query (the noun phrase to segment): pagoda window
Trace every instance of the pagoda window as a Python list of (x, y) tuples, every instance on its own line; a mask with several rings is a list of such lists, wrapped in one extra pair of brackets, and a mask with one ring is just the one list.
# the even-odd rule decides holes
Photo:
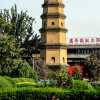
[(63, 22), (61, 22), (61, 26), (63, 26)]
[(51, 22), (51, 25), (55, 25), (55, 22)]
[(51, 57), (51, 62), (54, 63), (55, 63), (55, 57)]
[(65, 58), (63, 56), (63, 63), (65, 63)]

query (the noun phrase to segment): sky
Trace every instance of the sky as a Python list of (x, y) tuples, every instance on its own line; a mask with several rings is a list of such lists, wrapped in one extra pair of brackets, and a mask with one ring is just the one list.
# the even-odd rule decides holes
[[(64, 0), (65, 6), (65, 14), (67, 17), (65, 21), (66, 25), (66, 29), (67, 27), (69, 31), (68, 32), (68, 37), (100, 37), (100, 0)], [(41, 22), (40, 15), (42, 14), (42, 10), (41, 3), (42, 5), (44, 0), (0, 0), (0, 9), (4, 9), (5, 8), (10, 9), (15, 3), (17, 6), (19, 11), (23, 10), (26, 11), (27, 9), (28, 14), (34, 18), (35, 18), (34, 26), (34, 30), (37, 34), (38, 33), (40, 32), (38, 31), (41, 27)]]

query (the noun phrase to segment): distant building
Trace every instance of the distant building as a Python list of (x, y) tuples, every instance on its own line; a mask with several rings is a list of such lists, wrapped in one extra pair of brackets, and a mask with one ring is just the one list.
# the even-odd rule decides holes
[(87, 57), (88, 57), (92, 54), (100, 53), (100, 38), (98, 37), (94, 38), (71, 38), (67, 40), (69, 40), (68, 43), (70, 45), (67, 45), (68, 56), (67, 60), (68, 58), (68, 64), (71, 65), (77, 64), (82, 65), (84, 65), (84, 63)]

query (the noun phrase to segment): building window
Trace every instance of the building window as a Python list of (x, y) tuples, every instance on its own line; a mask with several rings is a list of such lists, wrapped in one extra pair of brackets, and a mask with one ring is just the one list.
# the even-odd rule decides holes
[(51, 62), (54, 63), (55, 63), (55, 57), (51, 57)]
[(65, 63), (65, 58), (63, 56), (63, 63)]
[(53, 22), (50, 24), (55, 25), (55, 23)]

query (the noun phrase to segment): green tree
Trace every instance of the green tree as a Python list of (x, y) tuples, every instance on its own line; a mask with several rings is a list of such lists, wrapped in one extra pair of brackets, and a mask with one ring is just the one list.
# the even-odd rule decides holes
[(23, 42), (22, 47), (22, 48), (26, 48), (24, 49), (22, 54), (23, 58), (25, 58), (28, 63), (29, 61), (30, 66), (31, 64), (32, 66), (33, 62), (32, 63), (33, 59), (32, 55), (38, 53), (40, 53), (40, 47), (41, 39), (39, 35), (35, 34), (32, 38), (33, 39), (27, 39)]
[(66, 67), (64, 66), (62, 66), (60, 70), (56, 71), (57, 72), (52, 71), (48, 73), (48, 77), (51, 81), (52, 79), (57, 81), (57, 84), (55, 84), (59, 87), (68, 87), (66, 86), (71, 87), (72, 85), (72, 78), (67, 74)]
[(32, 69), (28, 63), (26, 61), (22, 60), (20, 53), (22, 52), (22, 49), (18, 47), (18, 46), (14, 37), (15, 36), (9, 35), (6, 33), (4, 34), (0, 34), (0, 75), (5, 75), (13, 77), (31, 77), (35, 78), (36, 74)]
[(30, 17), (27, 13), (28, 12), (23, 12), (22, 10), (19, 14), (16, 6), (17, 5), (13, 6), (10, 10), (5, 9), (0, 11), (0, 32), (4, 34), (4, 33), (8, 33), (9, 35), (13, 35), (15, 37), (17, 44), (20, 48), (24, 48), (22, 55), (23, 56), (24, 56), (23, 58), (27, 60), (29, 64), (33, 65), (32, 64), (32, 54), (36, 52), (39, 52), (40, 44), (40, 36), (36, 34), (35, 33), (33, 29), (33, 26), (34, 18)]
[(20, 46), (21, 46), (21, 45), (26, 38), (32, 36), (33, 34), (33, 30), (32, 30), (33, 28), (32, 27), (34, 19), (26, 14), (28, 13), (26, 12), (20, 11), (22, 12), (18, 13), (16, 5), (14, 6), (9, 10), (6, 9), (2, 10), (1, 9), (0, 16), (1, 21), (0, 23), (0, 27), (2, 31), (2, 32), (11, 34), (12, 35), (16, 38), (16, 40)]
[(86, 68), (89, 78), (93, 80), (100, 80), (100, 54), (98, 52), (97, 54), (93, 54), (88, 57), (86, 61)]

